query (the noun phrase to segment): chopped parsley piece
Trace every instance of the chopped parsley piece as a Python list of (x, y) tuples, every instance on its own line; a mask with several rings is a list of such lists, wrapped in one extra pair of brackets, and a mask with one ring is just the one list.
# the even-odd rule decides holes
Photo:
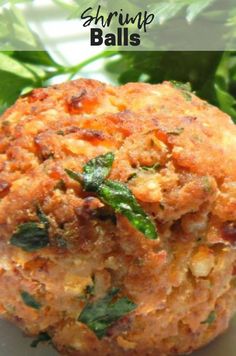
[(12, 236), (9, 242), (13, 245), (23, 249), (23, 250), (28, 252), (32, 252), (45, 247), (49, 245), (49, 235), (48, 230), (49, 226), (49, 222), (45, 214), (37, 207), (37, 214), (40, 222), (28, 222), (20, 225), (17, 230)]
[(82, 174), (73, 172), (73, 171), (67, 169), (66, 171), (69, 176), (81, 184), (85, 191), (90, 192), (95, 192), (102, 201), (113, 209), (116, 213), (120, 213), (127, 217), (131, 224), (148, 238), (153, 239), (157, 239), (157, 233), (155, 225), (151, 219), (143, 210), (136, 200), (130, 189), (123, 183), (116, 181), (108, 180), (105, 178), (109, 175), (114, 159), (114, 153), (107, 153), (107, 154), (100, 156), (91, 160), (84, 166)]
[(203, 184), (203, 189), (206, 193), (210, 193), (212, 189), (212, 186), (208, 177), (206, 176), (202, 178)]
[(37, 347), (39, 343), (43, 342), (47, 342), (51, 341), (51, 337), (49, 336), (47, 332), (41, 332), (35, 340), (33, 341), (32, 342), (30, 346), (33, 348), (36, 348)]
[(217, 315), (214, 309), (213, 311), (211, 311), (206, 320), (201, 323), (203, 324), (207, 324), (211, 325), (216, 319), (217, 317)]
[(38, 302), (32, 295), (25, 291), (22, 291), (20, 294), (23, 301), (27, 306), (37, 310), (39, 310), (41, 307), (42, 306), (41, 303)]
[(96, 301), (87, 303), (82, 311), (79, 316), (78, 321), (87, 325), (96, 335), (100, 339), (106, 336), (108, 330), (114, 323), (127, 314), (131, 312), (136, 309), (137, 305), (126, 297), (123, 297), (119, 299), (113, 300), (117, 295), (120, 289), (114, 288), (109, 291), (105, 297)]

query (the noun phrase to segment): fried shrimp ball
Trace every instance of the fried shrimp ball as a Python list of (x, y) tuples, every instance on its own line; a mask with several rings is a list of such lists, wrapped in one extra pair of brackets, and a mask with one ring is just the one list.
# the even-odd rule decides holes
[(28, 335), (51, 341), (61, 355), (103, 356), (176, 355), (190, 352), (208, 343), (227, 328), (236, 306), (236, 249), (236, 128), (228, 116), (180, 86), (167, 82), (157, 85), (135, 83), (114, 87), (92, 80), (81, 79), (42, 89), (36, 89), (20, 99), (1, 116), (0, 124), (0, 317), (15, 323)]

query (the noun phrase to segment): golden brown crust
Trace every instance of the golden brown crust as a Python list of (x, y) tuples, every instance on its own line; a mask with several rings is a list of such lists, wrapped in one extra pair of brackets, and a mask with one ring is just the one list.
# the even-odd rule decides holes
[[(205, 344), (226, 329), (235, 307), (234, 266), (235, 262), (236, 216), (236, 128), (227, 115), (193, 95), (186, 93), (167, 82), (160, 85), (132, 83), (116, 88), (95, 81), (83, 79), (35, 91), (20, 99), (1, 117), (0, 142), (0, 284), (2, 292), (0, 296), (0, 312), (3, 317), (14, 321), (28, 333), (34, 335), (47, 329), (59, 351), (73, 355), (161, 355), (188, 352)], [(160, 240), (150, 241), (132, 227), (125, 217), (118, 215), (116, 227), (110, 220), (102, 221), (93, 217), (93, 210), (101, 206), (101, 201), (82, 191), (80, 186), (65, 173), (65, 168), (80, 172), (87, 160), (110, 151), (115, 153), (116, 158), (109, 178), (126, 183), (146, 212), (153, 217), (160, 233)], [(127, 296), (138, 305), (137, 309), (112, 326), (107, 337), (99, 341), (90, 329), (76, 320), (84, 306), (84, 302), (80, 297), (92, 280), (93, 275), (95, 279), (95, 299), (104, 296), (111, 286), (119, 287), (123, 296)], [(9, 244), (9, 239), (20, 223), (36, 220), (36, 208), (38, 204), (48, 217), (50, 224), (50, 246), (31, 254)], [(43, 306), (39, 311), (26, 306), (19, 295), (22, 290), (26, 290), (37, 298)], [(216, 320), (210, 325), (204, 322), (214, 309)], [(159, 163), (158, 170), (144, 170), (142, 166), (150, 166)], [(67, 246), (62, 246), (58, 235)]]

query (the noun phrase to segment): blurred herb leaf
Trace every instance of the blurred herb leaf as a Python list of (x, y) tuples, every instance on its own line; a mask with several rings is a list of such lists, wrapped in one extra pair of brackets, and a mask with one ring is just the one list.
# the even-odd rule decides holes
[(32, 72), (26, 68), (26, 66), (20, 62), (8, 56), (3, 53), (0, 53), (0, 70), (5, 72), (10, 73), (14, 75), (20, 76), (22, 78), (27, 79), (33, 81), (35, 78)]
[(4, 111), (7, 107), (14, 103), (17, 98), (21, 93), (22, 89), (28, 86), (32, 83), (29, 79), (23, 78), (17, 75), (0, 70), (0, 113)]
[(41, 68), (37, 66), (29, 65), (22, 61), (15, 59), (12, 53), (8, 54), (4, 52), (0, 52), (0, 112), (4, 110), (8, 106), (14, 103), (15, 101), (25, 88), (29, 87), (33, 88), (42, 85), (43, 78), (47, 75)]
[(3, 7), (1, 8), (0, 17), (0, 29), (2, 30), (0, 33), (0, 42), (1, 48), (14, 48), (20, 45), (20, 46), (26, 50), (35, 49), (33, 48), (39, 47), (43, 49), (43, 47), (40, 43), (37, 37), (30, 29), (24, 17), (19, 9), (15, 7), (11, 1), (9, 8)]
[(199, 14), (213, 3), (218, 0), (170, 0), (172, 1), (163, 1), (150, 5), (149, 6), (149, 10), (153, 12), (155, 15), (156, 20), (159, 24), (163, 24), (167, 21), (173, 18), (177, 15), (184, 10), (186, 13), (186, 18), (188, 22), (192, 22)]
[(188, 22), (192, 22), (200, 13), (208, 7), (214, 2), (217, 0), (198, 0), (196, 1), (192, 1), (192, 3), (187, 7), (186, 14), (186, 18)]
[(29, 293), (25, 291), (23, 291), (19, 294), (21, 294), (21, 297), (23, 301), (28, 307), (38, 310), (40, 309), (42, 305), (33, 297), (35, 296), (33, 296)]
[(44, 51), (18, 51), (14, 53), (14, 58), (20, 61), (20, 62), (24, 62), (31, 63), (37, 65), (41, 65), (51, 67), (59, 67), (60, 69), (60, 65), (56, 63), (54, 59), (52, 58), (48, 52)]
[(82, 311), (79, 316), (78, 321), (87, 325), (96, 335), (100, 339), (104, 337), (107, 333), (109, 327), (110, 327), (118, 320), (122, 317), (136, 309), (137, 305), (130, 300), (126, 296), (119, 299), (113, 300), (117, 295), (120, 289), (114, 288), (109, 291), (105, 297), (96, 301), (87, 303)]

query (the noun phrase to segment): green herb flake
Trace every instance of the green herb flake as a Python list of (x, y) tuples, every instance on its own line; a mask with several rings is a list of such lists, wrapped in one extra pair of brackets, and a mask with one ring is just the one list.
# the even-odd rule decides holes
[(37, 347), (39, 343), (43, 342), (47, 342), (51, 341), (51, 337), (49, 336), (47, 332), (41, 332), (35, 340), (33, 340), (30, 346), (33, 348), (36, 348)]
[(189, 82), (185, 83), (177, 81), (173, 81), (175, 80), (171, 81), (170, 81), (173, 86), (177, 89), (180, 89), (186, 91), (191, 92), (191, 86)]
[(17, 230), (12, 236), (10, 240), (10, 244), (20, 248), (27, 252), (33, 252), (45, 247), (49, 245), (49, 232), (48, 234), (49, 223), (47, 218), (41, 210), (37, 208), (37, 214), (40, 222), (28, 222), (20, 225)]
[(22, 291), (20, 294), (23, 301), (27, 306), (37, 310), (39, 310), (41, 307), (42, 306), (41, 303), (38, 302), (32, 295), (25, 291)]
[(156, 163), (150, 166), (140, 166), (141, 169), (145, 171), (156, 171), (160, 169), (161, 167), (160, 163)]
[(98, 194), (102, 201), (110, 206), (114, 209), (116, 213), (120, 213), (128, 218), (131, 224), (138, 230), (144, 234), (147, 238), (152, 239), (157, 239), (157, 233), (156, 228), (150, 217), (143, 210), (136, 200), (134, 196), (128, 187), (122, 183), (116, 181), (106, 180), (99, 188)]
[(186, 100), (187, 101), (191, 101), (192, 97), (191, 92), (191, 84), (189, 82), (185, 83), (180, 82), (176, 81), (171, 81), (172, 85), (177, 89), (181, 90), (182, 94)]
[(91, 303), (87, 303), (82, 311), (79, 316), (78, 321), (87, 325), (96, 335), (100, 339), (107, 335), (108, 330), (114, 323), (127, 314), (135, 310), (137, 305), (130, 300), (126, 297), (120, 298), (113, 301), (114, 297), (116, 297), (119, 292), (119, 289), (113, 287), (107, 294), (104, 298), (98, 300)]
[(203, 189), (206, 193), (210, 193), (212, 189), (212, 186), (208, 177), (207, 176), (202, 178), (203, 184)]
[(217, 317), (217, 315), (214, 309), (213, 311), (211, 311), (207, 318), (207, 319), (200, 323), (205, 324), (211, 325), (216, 319)]
[(36, 213), (40, 221), (44, 226), (47, 230), (49, 227), (49, 221), (47, 217), (38, 205), (36, 208)]

